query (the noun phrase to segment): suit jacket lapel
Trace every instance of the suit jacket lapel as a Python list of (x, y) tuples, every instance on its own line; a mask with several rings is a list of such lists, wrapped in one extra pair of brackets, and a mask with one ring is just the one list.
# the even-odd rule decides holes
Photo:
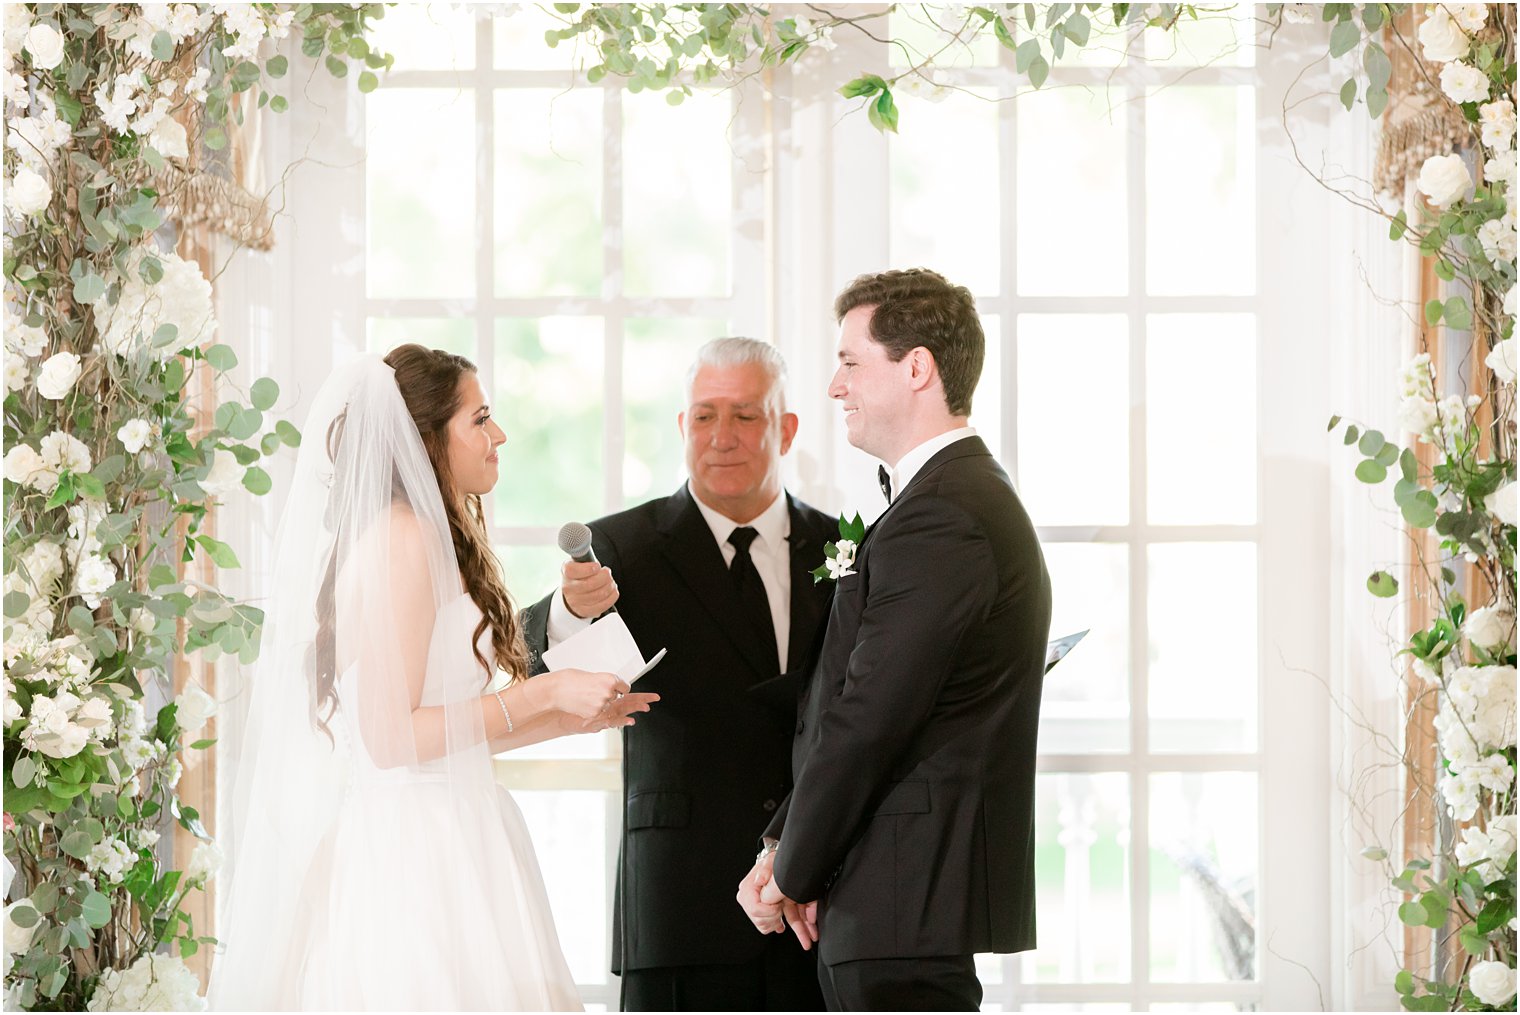
[(827, 610), (832, 593), (832, 583), (815, 582), (811, 571), (822, 563), (821, 544), (832, 539), (835, 533), (812, 533), (807, 520), (798, 509), (794, 500), (787, 494), (791, 521), (790, 552), (791, 581), (789, 642), (787, 654), (787, 672), (793, 672), (808, 659), (812, 646), (800, 632), (822, 629), (818, 621)]
[(777, 676), (774, 643), (764, 652), (759, 636), (738, 610), (738, 599), (722, 555), (706, 522), (687, 488), (683, 487), (668, 499), (657, 527), (666, 538), (662, 549), (668, 561), (725, 634), (736, 646), (762, 680)]
[(862, 541), (862, 548), (873, 532), (902, 500), (911, 494), (924, 478), (950, 461), (964, 457), (979, 456), (990, 456), (990, 451), (979, 435), (973, 435), (954, 442), (933, 455), (914, 475), (905, 488), (897, 494), (885, 510), (875, 520), (867, 530), (865, 537)]

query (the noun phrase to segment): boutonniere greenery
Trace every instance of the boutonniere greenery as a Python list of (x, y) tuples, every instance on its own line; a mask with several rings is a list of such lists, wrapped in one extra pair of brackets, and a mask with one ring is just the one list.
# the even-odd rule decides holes
[(816, 583), (826, 580), (833, 581), (856, 573), (852, 568), (860, 544), (865, 535), (865, 526), (858, 512), (852, 520), (847, 520), (843, 514), (839, 519), (839, 540), (825, 544), (825, 562), (811, 572)]

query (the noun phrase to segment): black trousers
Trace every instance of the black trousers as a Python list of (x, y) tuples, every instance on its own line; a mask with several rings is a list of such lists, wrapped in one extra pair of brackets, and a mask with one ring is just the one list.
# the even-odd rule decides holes
[(735, 964), (673, 966), (626, 970), (621, 979), (622, 1007), (623, 1011), (823, 1011), (824, 1005), (815, 951), (804, 952), (790, 931), (784, 935), (766, 935), (763, 950), (753, 961)]
[(871, 959), (818, 966), (820, 984), (829, 1011), (978, 1011), (984, 991), (976, 974), (973, 955), (947, 957)]

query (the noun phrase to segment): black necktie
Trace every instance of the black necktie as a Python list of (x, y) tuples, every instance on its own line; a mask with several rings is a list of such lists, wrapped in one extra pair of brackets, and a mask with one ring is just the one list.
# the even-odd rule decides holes
[(884, 465), (878, 465), (878, 476), (880, 488), (885, 499), (890, 503), (892, 499), (892, 491), (891, 478), (890, 474)]
[(753, 527), (743, 526), (733, 530), (728, 541), (736, 550), (730, 569), (746, 619), (760, 638), (765, 656), (770, 659), (777, 659), (776, 637), (768, 598), (763, 582), (750, 554), (750, 546), (759, 534)]

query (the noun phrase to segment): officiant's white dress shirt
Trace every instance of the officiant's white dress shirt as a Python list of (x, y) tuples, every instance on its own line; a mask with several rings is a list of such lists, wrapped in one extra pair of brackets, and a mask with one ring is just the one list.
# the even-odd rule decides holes
[[(790, 521), (787, 498), (783, 490), (758, 517), (747, 523), (758, 533), (750, 548), (750, 554), (766, 591), (777, 642), (778, 673), (785, 670), (789, 643), (791, 572)], [(550, 646), (556, 645), (589, 626), (590, 620), (575, 617), (564, 603), (562, 593), (556, 593), (551, 600), (546, 632)], [(688, 491), (708, 525), (727, 566), (731, 566), (736, 552), (728, 538), (739, 524), (707, 505), (691, 491), (688, 483)]]

